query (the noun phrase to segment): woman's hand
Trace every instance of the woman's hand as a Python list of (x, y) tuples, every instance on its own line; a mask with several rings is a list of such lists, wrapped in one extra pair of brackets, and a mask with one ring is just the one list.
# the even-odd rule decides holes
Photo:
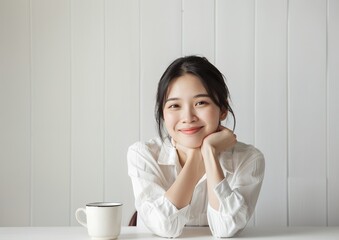
[(176, 142), (172, 138), (172, 144), (176, 149), (182, 169), (179, 173), (171, 187), (166, 191), (165, 196), (171, 203), (175, 205), (177, 209), (181, 209), (188, 205), (191, 201), (195, 187), (201, 178), (205, 173), (205, 168), (201, 153), (200, 148), (194, 149), (186, 147)]
[(189, 162), (189, 166), (194, 168), (196, 171), (198, 179), (204, 175), (205, 173), (205, 169), (203, 160), (202, 155), (201, 148), (190, 148), (185, 146), (178, 143), (172, 138), (171, 140), (173, 145), (176, 149), (178, 153), (179, 159), (181, 166), (183, 166), (188, 162)]
[(233, 147), (237, 142), (236, 135), (229, 129), (222, 126), (219, 126), (218, 130), (215, 132), (207, 136), (204, 140), (201, 148), (203, 153), (211, 149), (214, 154), (218, 154), (221, 152)]

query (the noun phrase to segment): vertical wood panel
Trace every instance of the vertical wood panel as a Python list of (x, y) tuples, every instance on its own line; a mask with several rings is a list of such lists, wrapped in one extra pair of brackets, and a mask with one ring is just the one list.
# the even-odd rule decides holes
[(72, 158), (71, 197), (71, 223), (78, 225), (74, 217), (75, 210), (80, 207), (84, 207), (87, 202), (103, 201), (104, 193), (104, 155), (103, 151), (104, 139), (104, 1), (90, 0), (73, 0), (71, 6), (71, 25), (72, 53), (71, 57), (72, 75), (71, 95), (72, 101), (71, 112), (71, 147)]
[(256, 225), (261, 226), (286, 226), (287, 224), (287, 128), (287, 19), (287, 2), (284, 0), (256, 0), (256, 28), (255, 85), (256, 106), (255, 119), (255, 145), (264, 153), (266, 160), (266, 168), (264, 182), (257, 206), (256, 211)]
[(288, 42), (289, 80), (289, 185), (290, 195), (289, 207), (290, 225), (326, 225), (326, 1), (318, 0), (289, 1), (289, 38)]
[(339, 62), (339, 1), (333, 0), (329, 0), (328, 4), (328, 78), (328, 149), (328, 191), (328, 225), (333, 226), (339, 226), (339, 177), (338, 173), (339, 165), (339, 150), (338, 146), (339, 140), (339, 129), (338, 125), (339, 121), (339, 94), (338, 96), (339, 88), (339, 70), (338, 66)]
[(236, 1), (222, 0), (216, 2), (216, 64), (220, 71), (225, 75), (227, 84), (231, 94), (233, 109), (235, 112), (237, 123), (236, 131), (239, 141), (250, 143), (254, 143), (254, 5), (255, 1), (248, 1), (242, 0)]
[(183, 55), (189, 55), (194, 54), (201, 55), (207, 58), (210, 62), (214, 63), (215, 53), (214, 54), (215, 46), (215, 6), (214, 1), (206, 0), (183, 0), (183, 27), (182, 32), (183, 44)]
[(32, 3), (32, 135), (32, 171), (32, 223), (34, 226), (41, 225), (62, 225), (69, 224), (69, 214), (70, 204), (69, 200), (70, 178), (70, 52), (69, 1), (51, 0), (34, 0)]
[(133, 192), (131, 182), (127, 173), (127, 163), (126, 156), (128, 147), (139, 139), (139, 52), (139, 2), (134, 0), (111, 0), (106, 2), (106, 12), (105, 31), (106, 39), (105, 48), (106, 60), (105, 64), (106, 80), (105, 149), (105, 200), (112, 201), (122, 201), (124, 205), (123, 208), (123, 224), (127, 225), (130, 218), (135, 209)]
[(156, 136), (156, 125), (154, 117), (154, 110), (156, 90), (158, 81), (169, 64), (175, 59), (181, 56), (181, 0), (175, 0), (169, 1), (163, 0), (145, 0), (140, 1), (141, 7), (141, 69), (141, 82), (140, 117), (140, 131), (142, 140), (147, 140)]
[[(254, 5), (255, 1), (228, 1), (222, 0), (216, 2), (216, 65), (219, 69), (226, 77), (226, 82), (229, 88), (232, 100), (232, 106), (236, 116), (237, 126), (235, 130), (239, 141), (250, 143), (254, 143)], [(254, 225), (253, 220), (248, 225)]]
[(29, 2), (25, 1), (15, 2), (11, 0), (0, 1), (0, 115), (0, 190), (1, 194), (0, 201), (0, 226), (28, 226), (30, 223), (30, 55), (29, 10)]

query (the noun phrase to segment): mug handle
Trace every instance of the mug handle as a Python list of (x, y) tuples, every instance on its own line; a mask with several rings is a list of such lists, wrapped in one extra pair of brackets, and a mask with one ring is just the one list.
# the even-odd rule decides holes
[(82, 212), (83, 212), (87, 218), (86, 211), (84, 208), (78, 208), (75, 213), (76, 220), (83, 226), (87, 228), (87, 223), (82, 220), (81, 221), (80, 214)]

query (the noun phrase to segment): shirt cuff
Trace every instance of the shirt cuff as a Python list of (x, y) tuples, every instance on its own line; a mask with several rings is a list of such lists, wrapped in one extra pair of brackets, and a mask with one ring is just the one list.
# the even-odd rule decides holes
[(183, 228), (188, 220), (190, 212), (190, 205), (187, 206), (181, 209), (177, 209), (165, 196), (159, 198), (152, 203), (150, 202), (142, 207), (144, 211), (142, 219), (144, 223), (149, 230), (157, 235), (164, 237), (169, 237), (171, 238), (179, 236), (182, 232)]
[(177, 209), (175, 205), (164, 196), (162, 197), (157, 199), (154, 203), (155, 208), (158, 209), (159, 213), (161, 213), (162, 217), (166, 219), (166, 220), (171, 222), (172, 221), (178, 218), (179, 218), (185, 221), (186, 219), (186, 222), (189, 218), (190, 210), (190, 205), (185, 206), (184, 208), (178, 209)]
[(226, 178), (224, 178), (214, 189), (214, 191), (216, 194), (219, 200), (224, 199), (231, 195), (232, 193), (232, 189), (230, 187), (228, 182)]

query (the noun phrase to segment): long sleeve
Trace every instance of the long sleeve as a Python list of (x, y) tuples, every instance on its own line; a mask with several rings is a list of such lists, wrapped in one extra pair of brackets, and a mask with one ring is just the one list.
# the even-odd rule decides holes
[(171, 185), (175, 178), (174, 174), (175, 170), (175, 165), (159, 165), (157, 160), (154, 156), (158, 154), (154, 150), (140, 143), (138, 143), (133, 145), (129, 148), (127, 156), (128, 162), (128, 172), (132, 182), (135, 199), (135, 205), (138, 212), (138, 217), (140, 217), (148, 229), (159, 236), (166, 237), (176, 237), (180, 235), (189, 218), (190, 205), (184, 208), (179, 210), (165, 197), (165, 192)]
[(252, 155), (247, 155), (249, 158), (242, 162), (234, 171), (234, 175), (228, 179), (226, 178), (217, 185), (214, 190), (218, 197), (220, 204), (218, 211), (217, 211), (210, 206), (208, 206), (208, 220), (212, 234), (216, 237), (231, 237), (244, 228), (252, 215), (255, 207), (263, 180), (265, 164), (263, 155), (259, 151), (255, 151)]

